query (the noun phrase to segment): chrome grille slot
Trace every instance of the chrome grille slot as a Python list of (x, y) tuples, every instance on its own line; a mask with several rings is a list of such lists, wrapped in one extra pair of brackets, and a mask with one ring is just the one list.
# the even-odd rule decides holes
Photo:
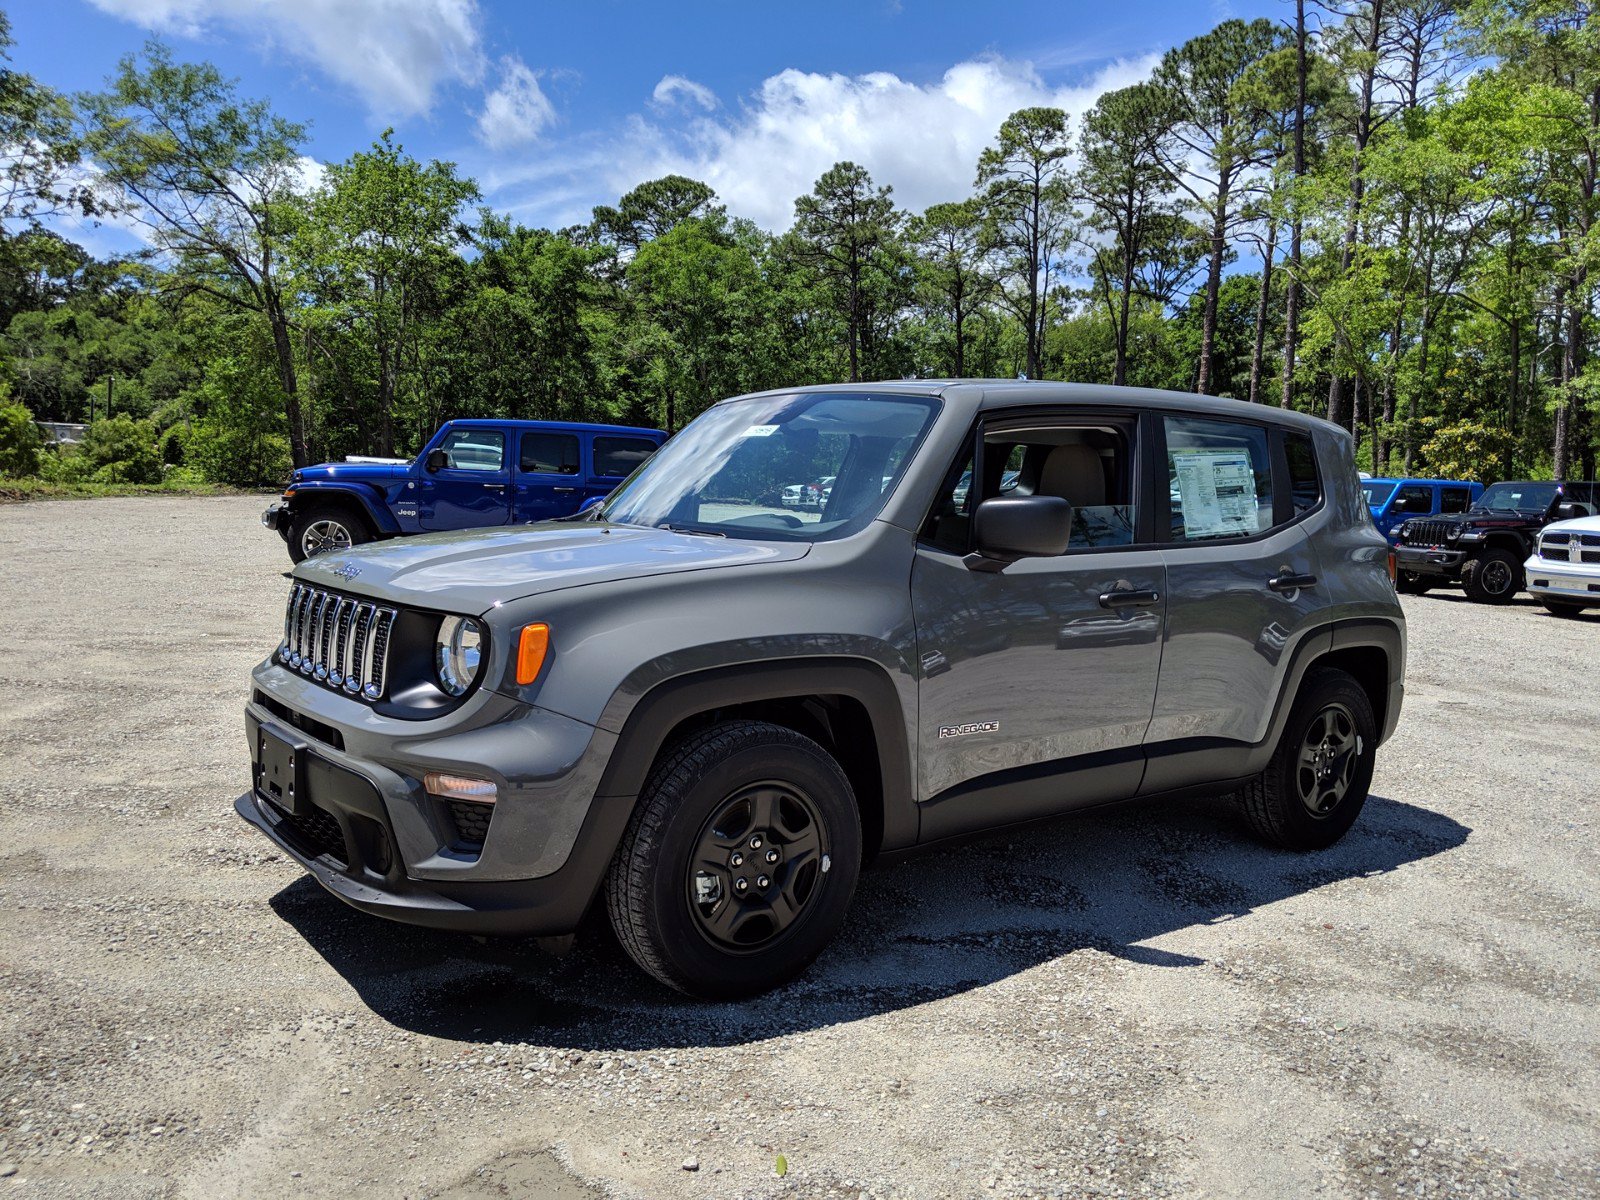
[(276, 655), (281, 663), (326, 686), (371, 702), (381, 699), (387, 675), (387, 655), (391, 629), (399, 614), (395, 609), (297, 582), (291, 589), (285, 610), (284, 639)]

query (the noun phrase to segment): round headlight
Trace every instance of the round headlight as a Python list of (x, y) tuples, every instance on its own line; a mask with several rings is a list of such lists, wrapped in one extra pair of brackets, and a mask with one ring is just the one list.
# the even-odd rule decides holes
[(1401, 537), (1405, 537), (1409, 535), (1412, 527), (1412, 521), (1405, 521), (1400, 526), (1398, 531)]
[(442, 620), (437, 634), (435, 654), (436, 673), (441, 687), (450, 696), (462, 696), (473, 683), (480, 671), (483, 631), (478, 622), (471, 618), (450, 616)]
[(1452, 541), (1459, 540), (1463, 533), (1461, 526), (1457, 525), (1452, 525), (1446, 531), (1446, 536), (1447, 540)]

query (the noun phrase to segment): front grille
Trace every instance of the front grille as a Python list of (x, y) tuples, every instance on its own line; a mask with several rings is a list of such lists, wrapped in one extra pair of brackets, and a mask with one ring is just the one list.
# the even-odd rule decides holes
[(1541, 534), (1539, 545), (1539, 558), (1557, 563), (1600, 563), (1600, 534), (1552, 531)]
[(287, 828), (300, 843), (317, 856), (327, 856), (341, 866), (348, 865), (348, 852), (340, 825), (329, 812), (313, 804), (303, 813), (283, 816), (279, 828)]
[(452, 816), (462, 842), (481, 844), (485, 841), (494, 806), (472, 801), (453, 800), (450, 804)]
[(387, 653), (396, 610), (365, 600), (298, 583), (291, 590), (286, 609), (283, 641), (276, 655), (283, 664), (330, 688), (372, 703), (382, 697), (387, 674)]
[(1459, 527), (1455, 522), (1431, 520), (1413, 520), (1406, 523), (1402, 537), (1404, 543), (1410, 545), (1435, 547), (1445, 545), (1448, 539), (1448, 532)]

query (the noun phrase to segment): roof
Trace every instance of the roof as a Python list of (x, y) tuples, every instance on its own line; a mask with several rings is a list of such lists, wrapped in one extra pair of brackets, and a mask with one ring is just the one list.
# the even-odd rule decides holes
[[(884, 395), (971, 397), (984, 410), (1039, 404), (1098, 405), (1108, 404), (1169, 409), (1176, 408), (1198, 414), (1280, 423), (1308, 430), (1318, 428), (1349, 434), (1338, 426), (1313, 416), (1273, 406), (1183, 392), (1112, 385), (1001, 379), (942, 379), (839, 383), (771, 389), (754, 396), (825, 392), (853, 394), (868, 392)], [(743, 395), (729, 400), (751, 398)]]
[(1482, 487), (1482, 484), (1466, 480), (1423, 477), (1397, 476), (1374, 476), (1363, 480), (1362, 483), (1413, 484)]
[(519, 430), (560, 430), (564, 429), (627, 435), (660, 436), (667, 436), (663, 430), (589, 422), (550, 421), (536, 420), (484, 418), (459, 418), (445, 422), (445, 425), (485, 426), (508, 427)]

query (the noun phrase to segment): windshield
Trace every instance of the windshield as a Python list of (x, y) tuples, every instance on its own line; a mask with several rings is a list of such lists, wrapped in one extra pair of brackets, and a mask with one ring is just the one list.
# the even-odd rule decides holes
[(1393, 482), (1387, 481), (1364, 481), (1362, 485), (1365, 501), (1369, 507), (1380, 508), (1387, 502), (1397, 485)]
[(737, 537), (816, 541), (844, 536), (865, 526), (878, 512), (932, 420), (937, 404), (931, 398), (835, 393), (791, 393), (736, 401), (711, 408), (679, 433), (612, 494), (597, 516), (604, 521)]
[(1486, 490), (1476, 503), (1475, 508), (1491, 511), (1521, 511), (1544, 512), (1557, 496), (1557, 485), (1552, 482), (1507, 482), (1493, 485)]

